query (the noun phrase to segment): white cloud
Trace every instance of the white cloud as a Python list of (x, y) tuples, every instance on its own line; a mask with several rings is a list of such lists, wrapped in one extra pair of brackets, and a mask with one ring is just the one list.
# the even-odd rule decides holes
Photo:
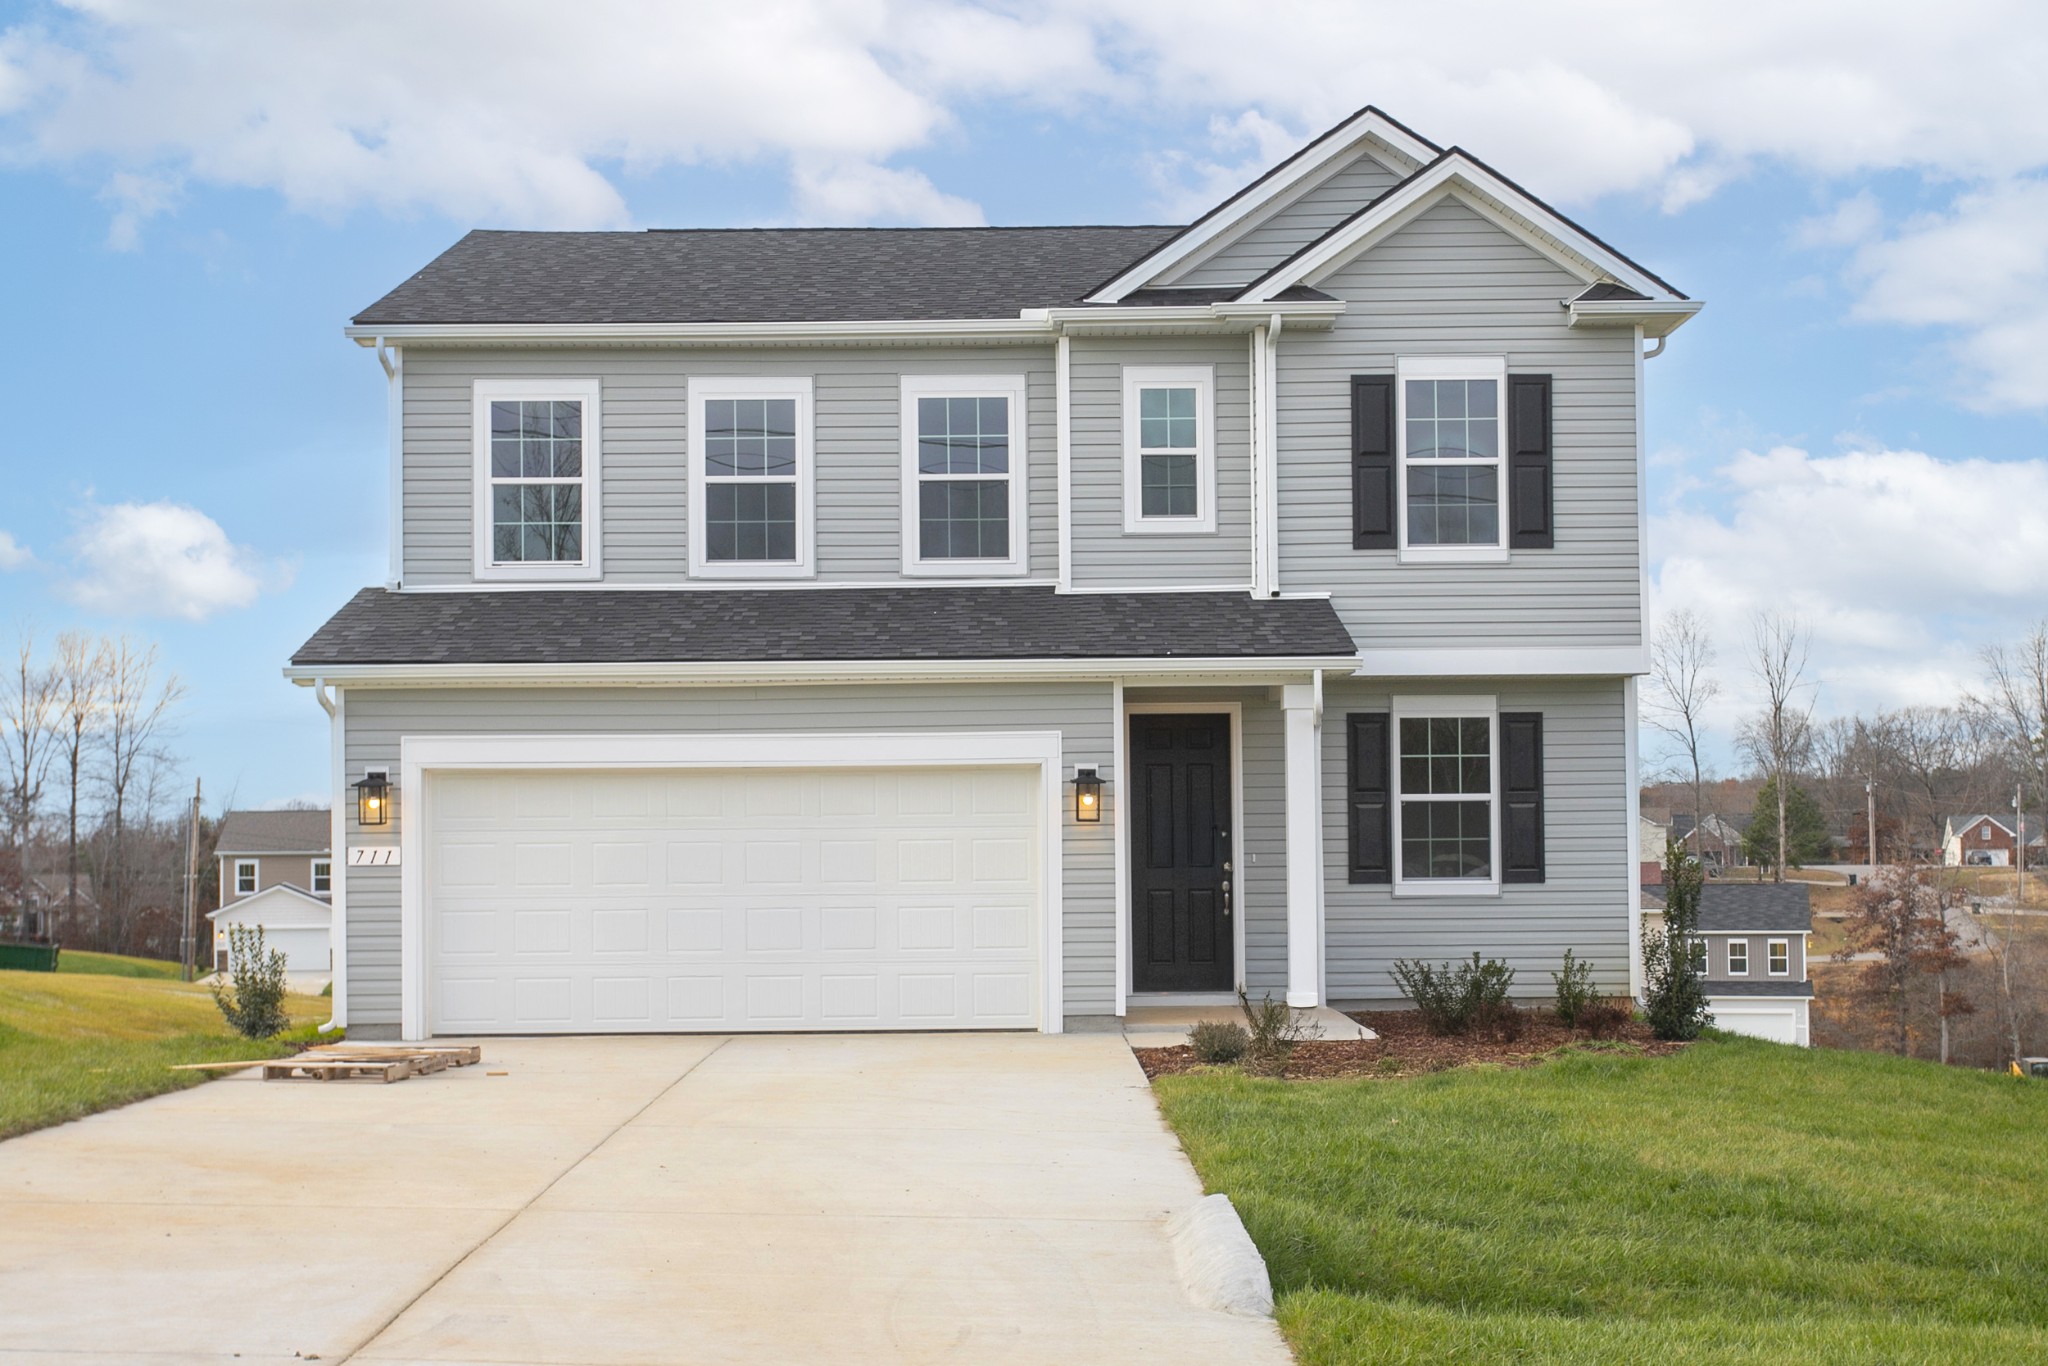
[(62, 585), (66, 595), (83, 608), (114, 615), (171, 617), (200, 622), (222, 611), (251, 605), (266, 588), (285, 586), (290, 573), (265, 563), (248, 549), (233, 544), (218, 523), (196, 508), (167, 501), (90, 506), (73, 544), (72, 576)]
[(11, 533), (0, 531), (0, 571), (18, 569), (34, 563), (35, 557), (29, 548), (15, 540)]
[(820, 164), (806, 161), (792, 168), (798, 214), (806, 221), (822, 224), (867, 223), (939, 226), (979, 226), (986, 222), (978, 204), (939, 191), (923, 173), (862, 162)]
[(1724, 725), (1752, 701), (1741, 660), (1752, 613), (1764, 607), (1798, 615), (1811, 627), (1824, 714), (1882, 708), (1913, 702), (1950, 703), (1979, 676), (1975, 650), (1986, 641), (2010, 638), (2043, 614), (2039, 568), (2048, 562), (2048, 461), (1943, 460), (1920, 451), (1873, 449), (1818, 456), (1792, 446), (1742, 452), (1715, 473), (1731, 495), (1726, 514), (1683, 507), (1652, 517), (1651, 541), (1662, 550), (1652, 596), (1657, 613), (1690, 606), (1709, 623), (1721, 646), (1723, 677), (1730, 689)]

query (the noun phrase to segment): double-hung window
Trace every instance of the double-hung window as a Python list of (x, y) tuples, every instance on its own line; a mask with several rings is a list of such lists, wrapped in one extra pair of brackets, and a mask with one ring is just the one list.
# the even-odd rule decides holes
[(258, 890), (258, 860), (237, 860), (234, 865), (235, 891), (238, 896), (252, 894)]
[(478, 579), (563, 580), (600, 576), (598, 511), (599, 433), (599, 381), (592, 379), (555, 381), (478, 380), (474, 385), (475, 509), (474, 572)]
[(1403, 358), (1398, 362), (1397, 423), (1403, 559), (1427, 561), (1481, 561), (1506, 559), (1502, 517), (1505, 361), (1498, 357)]
[(322, 859), (311, 860), (310, 871), (310, 890), (317, 894), (330, 894), (332, 889), (332, 860)]
[(1449, 894), (1499, 890), (1499, 773), (1495, 699), (1488, 697), (1444, 696), (1394, 699), (1393, 838), (1395, 853), (1394, 885), (1397, 893)]
[(905, 376), (901, 380), (903, 472), (903, 572), (910, 574), (976, 575), (1022, 573), (1027, 565), (1025, 466), (1026, 382), (1023, 376)]
[(1744, 938), (1732, 938), (1727, 943), (1728, 972), (1731, 977), (1748, 975), (1748, 955), (1749, 941)]
[(813, 509), (812, 386), (810, 378), (706, 378), (690, 381), (689, 492), (691, 507), (690, 570), (697, 577), (769, 577), (810, 576), (813, 572)]
[(1124, 368), (1124, 500), (1126, 533), (1207, 533), (1216, 531), (1214, 424), (1213, 413), (1214, 371), (1212, 366), (1141, 367)]
[(1768, 975), (1776, 977), (1789, 975), (1789, 941), (1785, 939), (1769, 939), (1767, 943), (1767, 967)]
[(1709, 947), (1706, 939), (1694, 937), (1686, 942), (1686, 948), (1692, 969), (1703, 977), (1709, 975)]

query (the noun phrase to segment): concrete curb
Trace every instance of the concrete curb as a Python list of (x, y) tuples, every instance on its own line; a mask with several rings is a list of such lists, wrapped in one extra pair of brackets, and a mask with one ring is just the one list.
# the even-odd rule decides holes
[(1271, 1318), (1273, 1310), (1273, 1296), (1268, 1269), (1226, 1194), (1211, 1194), (1170, 1218), (1166, 1228), (1182, 1282), (1196, 1304), (1212, 1310), (1250, 1317)]

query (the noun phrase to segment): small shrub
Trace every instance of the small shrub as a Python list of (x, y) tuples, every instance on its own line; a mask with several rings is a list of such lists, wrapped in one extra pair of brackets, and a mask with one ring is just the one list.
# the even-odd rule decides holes
[(1585, 1030), (1595, 1040), (1608, 1040), (1618, 1038), (1622, 1030), (1634, 1017), (1633, 1003), (1625, 998), (1605, 998), (1592, 1001), (1577, 1012), (1575, 1027)]
[(1494, 1031), (1510, 1026), (1519, 1038), (1522, 1021), (1503, 1027), (1500, 1012), (1513, 1010), (1508, 1000), (1516, 973), (1501, 959), (1484, 959), (1476, 950), (1469, 963), (1431, 965), (1420, 960), (1396, 960), (1391, 974), (1405, 996), (1414, 1002), (1430, 1032), (1441, 1035), (1466, 1034), (1477, 1022)]
[(1195, 1025), (1189, 1035), (1189, 1043), (1199, 1061), (1210, 1064), (1231, 1064), (1243, 1059), (1251, 1044), (1251, 1037), (1245, 1028), (1233, 1021), (1204, 1020)]
[(1476, 1011), (1472, 1023), (1473, 1030), (1505, 1043), (1517, 1042), (1523, 1035), (1527, 1024), (1526, 1014), (1505, 1001), (1483, 1005)]
[(1596, 1003), (1600, 997), (1593, 983), (1591, 963), (1576, 959), (1573, 950), (1567, 949), (1564, 955), (1562, 972), (1552, 974), (1555, 990), (1554, 1011), (1559, 1022), (1567, 1027), (1577, 1027), (1580, 1013)]
[(287, 988), (284, 952), (266, 948), (261, 926), (230, 926), (229, 931), (232, 989), (218, 976), (211, 987), (217, 1004), (231, 1029), (251, 1039), (269, 1039), (286, 1030), (290, 1020), (283, 1006)]
[(1248, 1025), (1247, 1062), (1257, 1070), (1276, 1073), (1282, 1069), (1295, 1044), (1321, 1037), (1321, 1026), (1310, 1021), (1305, 1012), (1296, 1011), (1283, 1001), (1275, 1002), (1268, 992), (1256, 1006), (1250, 1002), (1246, 993), (1241, 988), (1237, 994)]

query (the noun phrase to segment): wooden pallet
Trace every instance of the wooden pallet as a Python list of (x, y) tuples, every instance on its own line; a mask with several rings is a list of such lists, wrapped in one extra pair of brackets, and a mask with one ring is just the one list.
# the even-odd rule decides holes
[(480, 1045), (356, 1045), (340, 1044), (314, 1047), (294, 1057), (266, 1062), (263, 1066), (264, 1080), (315, 1079), (323, 1080), (364, 1079), (392, 1082), (481, 1062)]

